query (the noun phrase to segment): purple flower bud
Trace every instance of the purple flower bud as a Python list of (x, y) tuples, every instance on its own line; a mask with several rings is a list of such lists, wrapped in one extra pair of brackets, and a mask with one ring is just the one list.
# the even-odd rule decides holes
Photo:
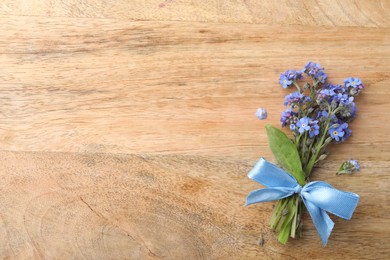
[(309, 76), (313, 78), (314, 79), (318, 80), (318, 82), (325, 83), (325, 82), (327, 78), (327, 74), (324, 72), (324, 68), (321, 68), (320, 64), (312, 62), (308, 62), (305, 66), (304, 72)]
[(282, 116), (280, 120), (282, 124), (282, 127), (286, 126), (288, 124), (292, 124), (296, 123), (297, 118), (298, 114), (299, 113), (292, 111), (294, 110), (288, 109), (286, 111), (282, 112)]
[(293, 92), (293, 93), (286, 95), (284, 103), (285, 106), (290, 106), (293, 108), (295, 107), (311, 101), (310, 97), (302, 94), (297, 91)]

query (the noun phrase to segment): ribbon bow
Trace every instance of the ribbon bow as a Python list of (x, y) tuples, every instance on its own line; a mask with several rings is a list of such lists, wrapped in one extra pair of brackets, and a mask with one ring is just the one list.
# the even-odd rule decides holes
[(330, 185), (321, 181), (316, 181), (308, 183), (302, 187), (298, 183), (294, 177), (282, 169), (273, 164), (268, 162), (262, 157), (248, 174), (249, 178), (267, 187), (267, 188), (251, 191), (246, 200), (246, 205), (263, 202), (278, 200), (291, 196), (296, 193), (300, 195), (308, 211), (319, 234), (324, 247), (327, 243), (331, 232), (334, 226), (334, 222), (330, 218), (327, 213), (328, 212), (347, 220), (351, 219), (353, 213), (358, 203), (359, 196), (356, 194), (335, 189)]

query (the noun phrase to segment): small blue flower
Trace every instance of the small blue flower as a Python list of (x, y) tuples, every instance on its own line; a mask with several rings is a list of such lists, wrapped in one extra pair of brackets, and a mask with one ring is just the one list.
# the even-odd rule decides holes
[(309, 137), (312, 138), (315, 136), (317, 136), (319, 133), (319, 128), (318, 121), (311, 121), (310, 124)]
[(333, 92), (338, 94), (339, 93), (344, 93), (346, 89), (342, 86), (340, 85), (336, 85), (328, 84), (323, 88), (326, 89), (333, 90)]
[(336, 140), (338, 142), (340, 141), (340, 137), (341, 139), (344, 135), (345, 134), (342, 127), (340, 126), (339, 126), (335, 128), (330, 128), (328, 131), (328, 132), (332, 138)]
[(310, 61), (311, 62), (308, 62), (305, 66), (305, 70), (304, 70), (306, 74), (313, 77), (317, 74), (320, 69), (321, 69), (320, 64), (315, 63)]
[(288, 78), (288, 79), (296, 81), (297, 80), (299, 80), (303, 78), (302, 73), (304, 72), (301, 70), (302, 71), (288, 70), (285, 73), (285, 74)]
[(321, 109), (323, 109), (328, 105), (333, 105), (335, 109), (336, 108), (341, 106), (344, 107), (341, 112), (342, 114), (343, 112), (343, 120), (347, 120), (344, 118), (349, 117), (349, 112), (348, 107), (352, 104), (354, 100), (353, 96), (349, 95), (345, 88), (340, 85), (334, 85), (328, 84), (322, 89), (317, 91), (317, 95), (316, 100), (317, 104), (320, 105)]
[(291, 131), (295, 131), (296, 127), (296, 125), (294, 124), (290, 124), (290, 129)]
[(344, 130), (348, 128), (348, 123), (347, 123), (340, 121), (339, 122), (340, 127)]
[(356, 117), (357, 110), (355, 102), (351, 101), (353, 97), (350, 97), (346, 100), (341, 100), (340, 104), (339, 105), (340, 110), (337, 115), (338, 118), (344, 121), (348, 122), (352, 120)]
[(317, 117), (318, 118), (324, 117), (322, 118), (328, 118), (328, 112), (325, 110), (320, 110), (319, 112), (318, 110)]
[(308, 131), (310, 130), (309, 119), (308, 117), (304, 117), (300, 119), (299, 119), (296, 124), (297, 128), (298, 126), (299, 128), (298, 130), (300, 134), (305, 133), (303, 132)]
[(343, 86), (339, 85), (337, 85), (327, 84), (325, 87), (325, 88), (332, 89), (334, 93), (345, 93), (345, 89), (346, 90)]
[(288, 70), (286, 71), (280, 75), (279, 82), (283, 87), (283, 88), (287, 88), (291, 86), (294, 81), (298, 80), (303, 78), (302, 73), (302, 71)]
[(315, 77), (315, 78), (319, 80), (319, 82), (324, 83), (325, 83), (326, 80), (328, 76), (323, 70), (319, 70)]
[(341, 142), (343, 142), (347, 140), (351, 135), (352, 131), (350, 129), (348, 125), (349, 124), (341, 121), (339, 121), (340, 126), (342, 129), (344, 133), (344, 134), (341, 139)]
[(258, 108), (257, 112), (256, 110), (256, 115), (259, 119), (260, 120), (266, 119), (267, 117), (267, 112), (265, 108)]
[(351, 87), (356, 88), (361, 85), (362, 85), (362, 81), (358, 78), (350, 77), (344, 80), (345, 87)]
[(354, 170), (359, 171), (360, 170), (360, 166), (357, 160), (349, 160), (348, 162), (353, 165), (354, 169)]
[[(316, 113), (318, 114), (312, 119), (315, 119), (317, 121), (324, 122), (328, 119), (329, 115), (327, 111), (325, 110), (320, 110)], [(332, 115), (330, 122), (332, 124), (337, 123), (338, 121), (338, 119), (336, 115)]]
[(341, 165), (337, 173), (336, 173), (337, 175), (348, 174), (350, 175), (353, 174), (354, 171), (358, 171), (360, 170), (360, 166), (357, 160), (347, 160), (349, 161), (344, 161)]
[(344, 84), (346, 88), (349, 88), (349, 95), (353, 96), (357, 96), (364, 88), (362, 81), (358, 78), (348, 77), (350, 78), (348, 78), (344, 80)]
[(282, 74), (281, 75), (279, 81), (279, 83), (283, 86), (281, 87), (286, 88), (290, 87), (293, 81), (288, 79), (288, 77), (286, 75)]
[(333, 89), (323, 89), (319, 91), (319, 93), (324, 99), (327, 96), (331, 97), (335, 95), (336, 95)]
[(353, 102), (354, 101), (354, 97), (352, 96), (348, 96), (348, 94), (345, 94), (339, 93), (334, 96), (334, 97), (336, 100), (338, 102), (344, 105), (345, 106), (346, 106)]
[(289, 94), (285, 96), (284, 106), (285, 104), (285, 106), (290, 105), (293, 103), (298, 103), (300, 99), (300, 95), (302, 95), (297, 91), (294, 92)]
[(354, 118), (356, 117), (357, 109), (356, 105), (353, 101), (352, 103), (350, 103), (349, 107), (351, 115), (350, 114), (350, 118)]
[(333, 100), (334, 97), (338, 95), (342, 95), (345, 91), (345, 89), (339, 85), (334, 85), (328, 84), (322, 89), (317, 91), (318, 98), (321, 100), (326, 99), (330, 102), (329, 103)]

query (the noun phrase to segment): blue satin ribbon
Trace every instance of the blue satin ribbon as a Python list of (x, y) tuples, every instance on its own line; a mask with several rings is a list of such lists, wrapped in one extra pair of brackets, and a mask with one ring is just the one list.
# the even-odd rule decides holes
[(338, 190), (326, 183), (321, 181), (316, 181), (308, 183), (302, 187), (298, 183), (294, 177), (282, 169), (273, 164), (268, 162), (262, 157), (248, 174), (249, 178), (267, 187), (267, 188), (251, 191), (246, 200), (246, 205), (263, 202), (278, 200), (297, 194), (300, 195), (308, 211), (319, 234), (324, 246), (327, 244), (329, 237), (334, 226), (334, 222), (330, 218), (327, 213), (328, 212), (347, 220), (351, 219), (354, 211), (358, 203), (359, 197), (357, 194)]

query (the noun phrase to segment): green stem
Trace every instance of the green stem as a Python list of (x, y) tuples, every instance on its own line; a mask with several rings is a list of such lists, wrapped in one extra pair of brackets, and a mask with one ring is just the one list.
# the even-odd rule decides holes
[(320, 152), (324, 147), (324, 142), (326, 137), (328, 133), (327, 133), (329, 129), (332, 116), (338, 112), (339, 108), (335, 109), (334, 111), (330, 111), (330, 107), (328, 105), (329, 111), (328, 118), (325, 125), (326, 125), (325, 130), (323, 133), (319, 143), (317, 144), (316, 149), (315, 155), (311, 157), (309, 162), (306, 168), (305, 167), (305, 172), (308, 178), (318, 158)]
[(299, 202), (298, 206), (299, 204), (298, 210), (297, 229), (299, 238), (300, 237), (302, 237), (302, 225), (303, 227), (302, 222), (303, 220), (302, 219), (304, 208), (303, 202), (299, 197)]
[(285, 199), (288, 201), (288, 202), (286, 206), (287, 212), (283, 215), (282, 219), (279, 223), (278, 230), (278, 241), (283, 244), (286, 244), (290, 235), (291, 231), (292, 223), (294, 215), (296, 211), (295, 202), (296, 196), (292, 196)]
[(315, 99), (315, 91), (318, 84), (318, 81), (317, 81), (313, 79), (313, 84), (311, 88), (310, 89), (310, 96), (312, 101), (316, 100)]
[(304, 157), (305, 153), (304, 152), (304, 148), (306, 144), (307, 136), (307, 131), (305, 131), (304, 136), (303, 142), (301, 148), (301, 162), (303, 162)]
[(275, 230), (278, 225), (279, 221), (280, 223), (280, 218), (282, 217), (282, 213), (286, 206), (287, 202), (287, 198), (281, 200), (279, 200), (276, 205), (271, 218), (270, 223), (271, 229)]
[(296, 138), (295, 142), (298, 152), (299, 150), (299, 143), (301, 136), (301, 134), (297, 135)]
[(313, 84), (313, 88), (314, 88), (318, 85), (319, 81), (318, 81), (313, 78), (312, 77)]
[(307, 178), (310, 174), (314, 165), (317, 160), (317, 158), (319, 155), (321, 149), (322, 149), (325, 138), (326, 137), (329, 126), (328, 122), (325, 129), (325, 130), (319, 143), (317, 144), (316, 149), (314, 156), (311, 157), (309, 162), (306, 168), (305, 167), (305, 172), (307, 176)]
[(291, 232), (290, 236), (293, 238), (295, 238), (296, 234), (297, 226), (298, 228), (297, 224), (298, 226), (297, 220), (298, 216), (299, 202), (299, 196), (296, 196), (295, 199), (295, 208), (294, 215), (291, 228)]
[(305, 154), (308, 156), (305, 156), (304, 161), (302, 162), (303, 166), (304, 164), (305, 166), (307, 161), (310, 157), (311, 159), (310, 154), (312, 154), (312, 151), (313, 145), (315, 142), (314, 140), (316, 139), (313, 139), (310, 145), (307, 153)]
[(293, 83), (297, 89), (299, 93), (302, 93), (301, 90), (300, 86), (298, 85), (296, 81), (293, 81)]

